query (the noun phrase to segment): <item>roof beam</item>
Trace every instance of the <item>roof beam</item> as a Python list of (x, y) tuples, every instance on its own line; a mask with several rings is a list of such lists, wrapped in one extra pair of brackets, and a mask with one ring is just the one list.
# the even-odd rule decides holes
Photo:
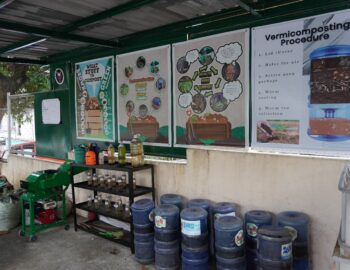
[(133, 0), (133, 1), (123, 4), (101, 12), (90, 16), (79, 20), (68, 25), (63, 27), (62, 30), (67, 32), (71, 32), (79, 28), (80, 27), (88, 25), (117, 15), (131, 10), (140, 8), (144, 6), (152, 3), (157, 1), (159, 0)]
[(13, 0), (0, 0), (0, 9), (5, 7), (15, 1)]
[[(45, 29), (27, 25), (20, 24), (3, 20), (0, 20), (0, 28), (10, 30), (17, 31), (29, 34), (36, 35), (40, 37), (45, 37), (56, 38), (66, 40), (71, 40), (86, 43), (97, 45), (105, 47), (117, 47), (117, 42), (110, 41), (99, 39), (82, 36), (74, 34), (70, 34), (62, 31)], [(25, 46), (22, 43), (21, 46)], [(33, 40), (30, 41), (33, 42)]]
[(236, 3), (243, 9), (249, 12), (253, 15), (257, 17), (261, 17), (261, 14), (257, 12), (257, 11), (247, 4), (242, 0), (232, 0)]
[(17, 58), (12, 58), (0, 57), (0, 62), (9, 62), (14, 63), (31, 64), (36, 64), (45, 65), (49, 63), (46, 61), (33, 59)]
[[(150, 4), (159, 0), (134, 0), (132, 1), (101, 12), (79, 20), (65, 26), (59, 28), (58, 30), (62, 32), (71, 32), (78, 29), (80, 27), (100, 21), (134, 9), (140, 8), (145, 5)], [(9, 51), (18, 49), (23, 47), (34, 42), (41, 40), (41, 37), (36, 37), (28, 39), (10, 45), (6, 47), (0, 48), (0, 55)], [(0, 7), (1, 5), (1, 0), (0, 1)], [(4, 1), (10, 1), (6, 0)], [(12, 1), (14, 0), (9, 0)]]

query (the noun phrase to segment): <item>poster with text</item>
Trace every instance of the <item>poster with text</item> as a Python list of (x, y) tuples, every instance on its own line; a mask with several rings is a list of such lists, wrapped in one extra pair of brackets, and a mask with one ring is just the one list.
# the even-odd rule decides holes
[(253, 29), (253, 52), (252, 129), (252, 147), (259, 149), (276, 149), (289, 152), (325, 154), (346, 154), (350, 149), (350, 10), (340, 12), (330, 13), (282, 23), (260, 27)]
[(75, 100), (76, 126), (77, 138), (82, 139), (98, 141), (115, 141), (114, 110), (114, 57), (106, 57), (104, 58), (96, 59), (78, 63), (75, 64)]
[(229, 146), (246, 147), (248, 137), (248, 108), (247, 104), (249, 89), (249, 29), (240, 30), (179, 43), (173, 45), (173, 88), (175, 145), (185, 147), (202, 145), (209, 146)]
[(147, 145), (171, 146), (171, 119), (170, 64), (170, 45), (129, 53), (117, 56), (117, 86), (119, 141), (126, 142), (130, 142), (134, 135), (139, 134), (142, 141)]

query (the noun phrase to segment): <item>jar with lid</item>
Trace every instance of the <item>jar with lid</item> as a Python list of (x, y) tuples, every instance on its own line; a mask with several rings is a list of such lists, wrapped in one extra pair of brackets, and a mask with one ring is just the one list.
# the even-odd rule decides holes
[(90, 184), (90, 187), (93, 183), (91, 173), (89, 172), (87, 176), (87, 181), (89, 186)]
[(93, 199), (91, 195), (89, 195), (88, 198), (88, 207), (92, 207), (93, 203)]
[(121, 184), (123, 190), (125, 188), (127, 184), (126, 183), (126, 176), (124, 173), (122, 176), (122, 183)]
[(96, 174), (94, 174), (92, 180), (93, 187), (94, 186), (98, 186), (98, 178)]
[(113, 145), (114, 144), (110, 144), (108, 148), (108, 164), (112, 165), (115, 164), (115, 149)]
[(117, 186), (117, 181), (115, 176), (112, 176), (111, 179), (111, 186), (113, 187)]
[(118, 163), (120, 166), (124, 166), (126, 163), (126, 148), (124, 144), (120, 143), (118, 147)]
[(107, 187), (109, 189), (111, 189), (113, 186), (111, 178), (109, 177), (107, 180), (106, 188)]
[(121, 191), (123, 187), (122, 186), (122, 178), (120, 175), (117, 179), (117, 188), (120, 192)]
[(99, 181), (99, 186), (103, 188), (105, 187), (105, 181), (104, 176), (100, 176)]
[(131, 163), (132, 166), (134, 167), (138, 167), (144, 165), (144, 155), (143, 144), (139, 138), (140, 135), (134, 135), (134, 137), (131, 142), (130, 145)]
[(137, 178), (133, 177), (133, 188), (135, 191), (136, 187), (136, 179)]
[(126, 205), (125, 207), (124, 214), (125, 219), (126, 218), (130, 218), (130, 209), (128, 205)]

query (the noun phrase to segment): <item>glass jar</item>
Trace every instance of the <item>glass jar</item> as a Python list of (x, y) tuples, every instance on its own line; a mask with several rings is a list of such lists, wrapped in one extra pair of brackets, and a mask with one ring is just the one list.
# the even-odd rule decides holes
[(130, 145), (131, 163), (132, 166), (134, 167), (138, 167), (144, 165), (144, 155), (143, 144), (139, 139), (139, 135), (134, 135), (134, 137), (131, 142)]
[(99, 181), (99, 186), (103, 188), (105, 187), (105, 180), (103, 176), (100, 176)]
[(108, 148), (108, 164), (112, 165), (115, 164), (116, 160), (115, 159), (115, 149), (113, 145), (114, 144), (110, 144)]
[(93, 200), (91, 195), (89, 195), (88, 198), (88, 207), (92, 207), (93, 203)]
[(133, 177), (133, 188), (135, 191), (136, 187), (136, 179), (137, 178)]
[(96, 174), (95, 173), (92, 179), (93, 186), (98, 186), (98, 178)]
[(87, 181), (88, 185), (91, 185), (89, 186), (93, 185), (93, 182), (91, 174), (92, 173), (88, 173), (87, 177)]
[(121, 143), (120, 145), (119, 143), (118, 150), (118, 163), (120, 166), (124, 166), (126, 163), (126, 149), (125, 145)]

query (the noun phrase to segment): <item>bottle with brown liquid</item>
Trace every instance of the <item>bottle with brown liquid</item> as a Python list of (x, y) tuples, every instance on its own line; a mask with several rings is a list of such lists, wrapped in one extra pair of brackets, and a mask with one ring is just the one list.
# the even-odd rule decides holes
[(108, 148), (108, 164), (112, 165), (115, 164), (116, 161), (115, 156), (115, 149), (113, 145), (114, 144), (110, 144)]

